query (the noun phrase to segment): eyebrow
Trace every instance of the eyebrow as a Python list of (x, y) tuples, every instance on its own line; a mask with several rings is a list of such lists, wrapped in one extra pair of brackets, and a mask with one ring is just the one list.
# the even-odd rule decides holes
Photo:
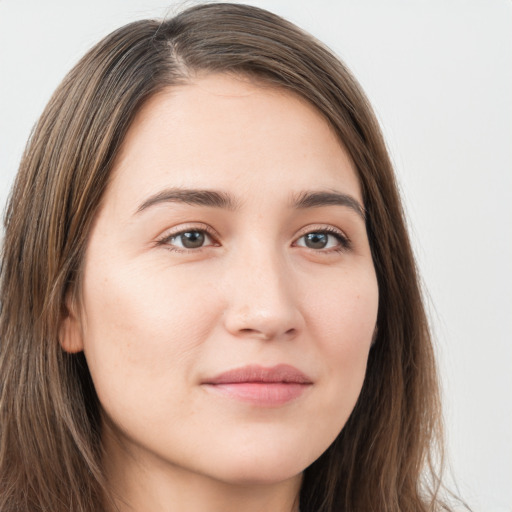
[(347, 207), (351, 209), (356, 213), (364, 220), (366, 219), (366, 214), (364, 208), (357, 199), (350, 195), (334, 191), (314, 191), (312, 192), (306, 191), (300, 193), (293, 198), (293, 207), (298, 209), (313, 208), (334, 205)]
[(139, 213), (155, 205), (163, 203), (182, 203), (199, 206), (218, 208), (234, 211), (238, 208), (238, 204), (231, 195), (221, 191), (191, 189), (171, 188), (157, 193), (151, 196), (140, 205), (136, 212)]
[[(225, 192), (212, 190), (194, 189), (170, 188), (159, 192), (146, 199), (137, 209), (135, 213), (139, 213), (153, 206), (164, 203), (181, 203), (199, 206), (225, 209), (233, 212), (239, 208), (240, 204), (234, 197)], [(352, 196), (347, 194), (334, 191), (304, 191), (292, 196), (291, 208), (302, 209), (315, 208), (334, 205), (347, 207), (352, 210), (365, 220), (365, 211), (359, 201)]]

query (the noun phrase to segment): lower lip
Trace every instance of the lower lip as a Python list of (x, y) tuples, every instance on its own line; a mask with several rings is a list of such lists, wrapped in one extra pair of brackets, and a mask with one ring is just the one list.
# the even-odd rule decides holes
[(309, 384), (276, 382), (278, 383), (258, 382), (244, 382), (242, 383), (210, 384), (204, 384), (207, 388), (224, 396), (264, 407), (280, 406), (290, 402), (296, 399), (302, 395), (310, 385)]

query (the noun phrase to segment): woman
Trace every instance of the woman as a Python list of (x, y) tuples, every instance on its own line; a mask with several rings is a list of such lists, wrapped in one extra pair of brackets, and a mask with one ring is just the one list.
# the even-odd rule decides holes
[(160, 510), (385, 511), (442, 509), (434, 452), (440, 441), (438, 393), (432, 349), (414, 263), (392, 169), (377, 122), (362, 91), (347, 69), (322, 45), (286, 21), (261, 9), (229, 3), (195, 6), (164, 22), (140, 21), (117, 30), (92, 49), (65, 78), (43, 114), (27, 147), (6, 215), (1, 290), (0, 511), (39, 511)]

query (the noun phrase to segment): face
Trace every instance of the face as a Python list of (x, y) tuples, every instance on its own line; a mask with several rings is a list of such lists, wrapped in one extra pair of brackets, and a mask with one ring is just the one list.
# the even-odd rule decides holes
[(325, 451), (343, 427), (360, 393), (377, 315), (378, 289), (363, 217), (361, 191), (352, 161), (324, 119), (312, 106), (288, 92), (235, 77), (210, 75), (153, 96), (139, 113), (129, 131), (89, 239), (84, 266), (82, 301), (78, 312), (72, 308), (62, 327), (61, 343), (67, 351), (84, 351), (104, 414), (126, 446), (149, 466), (154, 461), (225, 482), (276, 482), (298, 475)]

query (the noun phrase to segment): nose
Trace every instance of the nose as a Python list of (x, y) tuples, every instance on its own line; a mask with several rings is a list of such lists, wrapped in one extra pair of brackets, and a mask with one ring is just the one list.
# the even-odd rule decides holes
[(300, 307), (300, 297), (292, 271), (283, 259), (276, 254), (262, 254), (260, 250), (258, 256), (243, 254), (236, 262), (231, 262), (228, 273), (231, 277), (227, 280), (227, 307), (224, 312), (224, 326), (235, 337), (268, 340), (289, 340), (294, 338), (302, 331), (304, 324), (304, 320)]

